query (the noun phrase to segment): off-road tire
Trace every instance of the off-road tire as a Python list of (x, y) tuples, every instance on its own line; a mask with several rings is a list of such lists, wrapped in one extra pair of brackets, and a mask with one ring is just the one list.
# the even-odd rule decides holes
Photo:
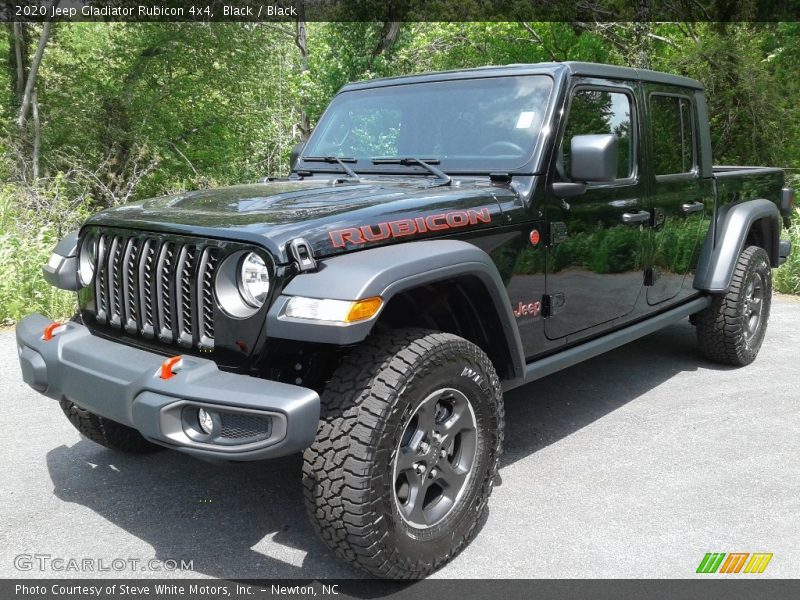
[[(711, 306), (698, 313), (696, 317), (696, 328), (700, 350), (709, 359), (719, 363), (737, 366), (744, 366), (751, 363), (756, 358), (764, 338), (770, 312), (772, 289), (772, 276), (769, 258), (765, 250), (756, 246), (749, 246), (740, 255), (736, 264), (731, 284), (728, 293), (714, 296)], [(762, 296), (757, 330), (748, 335), (748, 291), (754, 282), (759, 282), (762, 287)]]
[[(504, 408), (499, 380), (489, 358), (475, 345), (455, 335), (419, 329), (402, 329), (369, 338), (345, 358), (322, 394), (321, 422), (315, 442), (304, 454), (303, 481), (306, 508), (317, 534), (340, 558), (378, 577), (401, 579), (424, 578), (456, 556), (474, 536), (492, 490), (501, 453), (504, 424)], [(461, 495), (443, 521), (423, 530), (415, 527), (401, 516), (397, 502), (393, 466), (405, 428), (431, 391), (442, 385), (463, 392), (472, 408), (477, 441), (474, 461)]]
[(88, 439), (110, 449), (133, 454), (144, 454), (156, 452), (165, 449), (160, 446), (149, 442), (136, 430), (112, 420), (93, 413), (67, 400), (60, 400), (60, 407), (68, 419), (77, 430)]

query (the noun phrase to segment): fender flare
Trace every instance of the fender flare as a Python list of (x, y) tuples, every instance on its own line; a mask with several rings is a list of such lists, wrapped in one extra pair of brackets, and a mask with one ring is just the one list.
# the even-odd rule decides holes
[(42, 266), (43, 276), (46, 282), (52, 286), (63, 290), (78, 291), (81, 287), (78, 277), (78, 258), (77, 247), (79, 230), (71, 231), (59, 241), (52, 251), (48, 263)]
[(768, 238), (764, 240), (772, 266), (778, 266), (781, 223), (780, 211), (774, 203), (765, 199), (757, 199), (722, 207), (719, 211), (715, 227), (709, 230), (701, 250), (693, 285), (695, 289), (716, 293), (725, 293), (729, 289), (736, 263), (744, 247), (748, 233), (755, 222), (766, 218), (769, 229)]
[(287, 303), (292, 296), (346, 300), (352, 301), (376, 296), (383, 298), (384, 308), (396, 294), (427, 284), (466, 275), (476, 277), (486, 287), (499, 319), (512, 362), (514, 379), (523, 377), (525, 364), (522, 344), (505, 287), (494, 263), (487, 253), (472, 244), (457, 240), (428, 240), (379, 247), (336, 256), (319, 261), (317, 271), (299, 274), (292, 279), (272, 305), (267, 316), (267, 336), (277, 338), (342, 345), (358, 344), (368, 336), (381, 312), (369, 320), (346, 325), (286, 317), (283, 312)]

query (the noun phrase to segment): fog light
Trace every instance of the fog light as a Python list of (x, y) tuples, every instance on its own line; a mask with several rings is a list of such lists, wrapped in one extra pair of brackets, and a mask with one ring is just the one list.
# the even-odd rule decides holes
[(211, 413), (200, 407), (197, 414), (198, 419), (198, 423), (202, 431), (210, 436), (212, 434), (214, 427), (214, 422)]

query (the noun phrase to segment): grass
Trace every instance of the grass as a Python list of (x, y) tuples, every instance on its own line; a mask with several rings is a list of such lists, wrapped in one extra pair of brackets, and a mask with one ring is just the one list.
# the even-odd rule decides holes
[(778, 292), (788, 294), (800, 294), (800, 208), (796, 208), (792, 219), (792, 223), (789, 229), (784, 231), (783, 236), (788, 236), (792, 244), (792, 251), (789, 258), (786, 263), (776, 270), (774, 274), (774, 289)]

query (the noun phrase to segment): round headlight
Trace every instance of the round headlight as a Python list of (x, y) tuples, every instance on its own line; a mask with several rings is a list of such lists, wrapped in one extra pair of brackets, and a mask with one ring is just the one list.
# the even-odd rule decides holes
[(235, 319), (247, 319), (256, 314), (266, 303), (270, 290), (270, 275), (269, 258), (247, 250), (241, 250), (228, 255), (217, 268), (214, 280), (215, 295), (219, 308), (229, 316)]
[(255, 308), (261, 307), (266, 301), (270, 286), (269, 273), (267, 266), (263, 259), (255, 253), (251, 252), (244, 257), (241, 263), (239, 275), (239, 285), (242, 296), (246, 303)]
[(97, 237), (90, 235), (82, 240), (79, 256), (79, 278), (82, 285), (86, 286), (91, 285), (95, 269), (97, 250)]

